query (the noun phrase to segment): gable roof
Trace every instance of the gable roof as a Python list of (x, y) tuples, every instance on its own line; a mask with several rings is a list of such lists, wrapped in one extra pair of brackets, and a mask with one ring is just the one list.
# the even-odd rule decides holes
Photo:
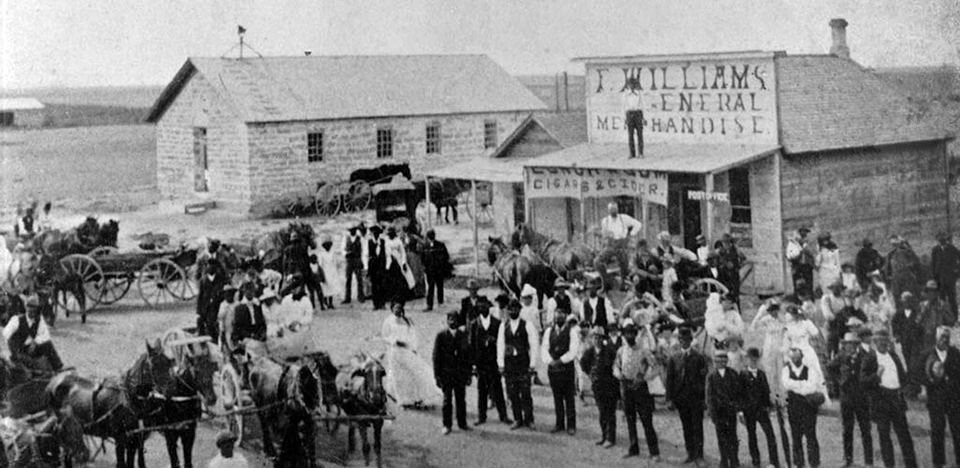
[(43, 109), (45, 106), (38, 100), (34, 98), (0, 98), (0, 110), (6, 111), (23, 110), (32, 110)]
[(321, 56), (246, 58), (189, 58), (155, 103), (147, 118), (147, 122), (156, 122), (194, 73), (202, 76), (230, 103), (243, 122), (272, 122), (302, 120), (322, 120), (390, 116), (434, 115), (541, 110), (547, 106), (486, 55), (399, 55), (395, 56)]
[(782, 146), (787, 153), (797, 153), (943, 139), (948, 137), (947, 131), (939, 123), (916, 112), (906, 97), (898, 88), (850, 60), (829, 55), (778, 56), (777, 67)]
[(530, 115), (511, 132), (492, 153), (491, 158), (502, 158), (508, 156), (511, 149), (514, 145), (530, 135), (538, 133), (540, 138), (548, 140), (549, 144), (554, 145), (559, 149), (565, 148), (588, 141), (585, 112), (575, 112), (559, 113), (543, 112)]

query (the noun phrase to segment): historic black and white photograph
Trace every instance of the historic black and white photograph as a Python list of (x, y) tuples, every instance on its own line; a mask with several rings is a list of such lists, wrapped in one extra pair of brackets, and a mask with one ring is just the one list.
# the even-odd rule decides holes
[(960, 220), (960, 6), (958, 0), (366, 0), (0, 0), (0, 467), (423, 467), (960, 468), (960, 254), (952, 232)]

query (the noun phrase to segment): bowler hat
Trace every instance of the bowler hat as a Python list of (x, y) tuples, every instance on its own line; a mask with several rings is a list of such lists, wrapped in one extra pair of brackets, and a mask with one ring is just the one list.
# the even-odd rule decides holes
[(759, 349), (755, 347), (751, 347), (746, 350), (746, 357), (750, 358), (759, 359), (761, 355), (760, 356), (760, 351)]
[(938, 290), (938, 285), (936, 280), (930, 280), (926, 281), (925, 288), (927, 290)]
[(511, 299), (509, 303), (507, 305), (507, 309), (510, 310), (520, 310), (522, 307), (521, 303), (516, 299)]
[(885, 329), (881, 329), (874, 333), (875, 338), (890, 338), (891, 335), (889, 331)]

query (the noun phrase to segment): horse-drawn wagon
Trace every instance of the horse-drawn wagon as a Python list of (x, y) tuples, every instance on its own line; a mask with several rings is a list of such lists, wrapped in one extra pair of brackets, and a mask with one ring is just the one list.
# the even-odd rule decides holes
[(367, 209), (374, 197), (374, 187), (390, 181), (395, 174), (403, 174), (409, 181), (412, 177), (408, 163), (407, 164), (384, 165), (371, 169), (361, 169), (352, 172), (347, 180), (337, 181), (323, 181), (318, 183), (314, 198), (314, 204), (317, 214), (324, 216), (333, 216), (339, 213), (363, 211)]

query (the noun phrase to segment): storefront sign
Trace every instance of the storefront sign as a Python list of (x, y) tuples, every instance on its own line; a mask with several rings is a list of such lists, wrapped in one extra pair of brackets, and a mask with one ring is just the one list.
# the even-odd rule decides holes
[(587, 108), (589, 123), (590, 141), (598, 143), (626, 143), (628, 139), (628, 125), (639, 121), (628, 122), (626, 112), (638, 95), (643, 116), (643, 136), (646, 143), (726, 143), (777, 144), (776, 83), (773, 56), (747, 56), (740, 58), (718, 57), (714, 59), (706, 58), (690, 61), (639, 58), (623, 62), (587, 62)]
[(667, 206), (667, 174), (660, 172), (633, 170), (571, 168), (548, 167), (526, 167), (525, 172), (525, 196), (529, 198), (600, 198), (620, 196), (635, 196), (656, 204)]
[(729, 203), (729, 194), (720, 192), (691, 191), (687, 191), (687, 196), (689, 200), (714, 202)]

